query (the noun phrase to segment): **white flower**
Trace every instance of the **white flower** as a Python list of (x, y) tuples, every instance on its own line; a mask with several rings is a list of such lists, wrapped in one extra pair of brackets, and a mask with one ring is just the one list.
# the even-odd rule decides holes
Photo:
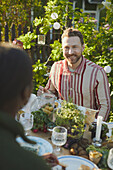
[(109, 66), (105, 66), (104, 69), (106, 73), (110, 73), (111, 71), (111, 67)]
[(102, 2), (103, 5), (109, 9), (110, 9), (111, 2)]
[(53, 28), (57, 30), (60, 28), (60, 24), (57, 22), (56, 21), (53, 25)]
[(54, 13), (51, 14), (51, 18), (53, 19), (57, 19), (58, 18), (58, 14), (54, 12)]

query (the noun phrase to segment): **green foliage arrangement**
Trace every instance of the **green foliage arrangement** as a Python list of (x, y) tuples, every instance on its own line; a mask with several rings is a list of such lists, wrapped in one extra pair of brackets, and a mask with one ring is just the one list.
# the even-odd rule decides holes
[(55, 124), (59, 126), (63, 126), (67, 128), (68, 130), (68, 137), (79, 137), (76, 135), (80, 134), (79, 135), (83, 134), (84, 130), (85, 121), (85, 117), (81, 110), (79, 110), (75, 104), (69, 102), (63, 101), (61, 104), (61, 108), (59, 108), (57, 109), (55, 114), (56, 114), (55, 118), (56, 116)]
[(49, 114), (45, 113), (42, 109), (37, 110), (39, 111), (35, 111), (31, 113), (34, 115), (34, 122), (33, 129), (40, 130), (44, 130), (42, 131), (47, 132), (47, 123), (48, 125), (51, 121), (51, 120), (48, 115)]

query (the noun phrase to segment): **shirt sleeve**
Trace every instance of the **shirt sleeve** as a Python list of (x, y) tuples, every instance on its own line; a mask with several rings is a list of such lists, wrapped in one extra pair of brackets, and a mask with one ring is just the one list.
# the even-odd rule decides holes
[(96, 94), (95, 92), (96, 98), (96, 102), (98, 106), (99, 110), (99, 111), (98, 115), (101, 116), (103, 116), (103, 120), (106, 121), (109, 115), (110, 111), (110, 91), (108, 79), (106, 74), (104, 70), (105, 69), (100, 69), (97, 74), (97, 79)]
[(56, 76), (54, 75), (55, 73), (55, 63), (54, 63), (51, 68), (49, 79), (47, 83), (45, 88), (51, 92), (55, 94), (56, 93), (56, 89), (53, 83), (52, 82), (52, 77)]

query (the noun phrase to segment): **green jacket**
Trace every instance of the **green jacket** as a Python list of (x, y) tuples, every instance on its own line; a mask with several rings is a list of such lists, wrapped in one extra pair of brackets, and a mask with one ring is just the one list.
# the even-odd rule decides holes
[(24, 130), (21, 124), (8, 114), (0, 111), (0, 170), (50, 170), (51, 168), (47, 166), (46, 162), (39, 156), (38, 156), (31, 152), (24, 149), (16, 142), (16, 138), (18, 135), (20, 136), (26, 141), (30, 143), (32, 143), (32, 141), (28, 140), (24, 134)]

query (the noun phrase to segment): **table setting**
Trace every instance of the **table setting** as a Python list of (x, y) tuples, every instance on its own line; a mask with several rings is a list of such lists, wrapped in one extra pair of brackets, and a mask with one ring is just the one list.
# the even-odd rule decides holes
[[(108, 123), (103, 121), (101, 115), (95, 120), (95, 115), (98, 110), (86, 108), (82, 106), (78, 106), (70, 102), (63, 101), (61, 100), (57, 100), (53, 95), (43, 94), (40, 98), (31, 93), (30, 100), (26, 106), (19, 111), (19, 120), (22, 124), (22, 120), (24, 117), (28, 119), (32, 114), (32, 125), (28, 127), (29, 132), (27, 137), (32, 140), (36, 141), (36, 145), (31, 145), (26, 143), (18, 136), (17, 141), (24, 149), (28, 149), (34, 152), (38, 155), (41, 156), (46, 153), (54, 153), (57, 157), (60, 163), (63, 164), (66, 170), (72, 170), (76, 169), (80, 170), (84, 170), (84, 166), (91, 170), (100, 168), (104, 170), (108, 170), (113, 168), (111, 161), (113, 157), (108, 155), (113, 155), (112, 146), (113, 142), (112, 138), (112, 133), (113, 123)], [(51, 169), (53, 170), (59, 170), (63, 167), (59, 165)], [(28, 113), (26, 117), (22, 115)]]

